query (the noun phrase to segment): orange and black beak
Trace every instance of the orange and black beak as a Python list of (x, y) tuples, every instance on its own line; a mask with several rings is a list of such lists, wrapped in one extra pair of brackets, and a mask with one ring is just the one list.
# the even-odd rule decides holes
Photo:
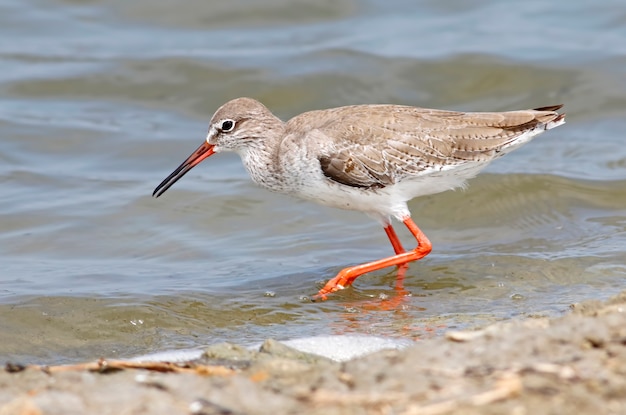
[(197, 149), (177, 168), (164, 180), (156, 187), (153, 193), (153, 197), (158, 197), (161, 195), (195, 166), (208, 157), (215, 153), (214, 149), (214, 145), (205, 142)]

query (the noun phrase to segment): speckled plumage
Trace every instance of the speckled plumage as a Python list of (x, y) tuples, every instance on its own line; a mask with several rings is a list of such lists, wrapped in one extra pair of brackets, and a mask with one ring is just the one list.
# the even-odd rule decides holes
[[(288, 194), (334, 207), (363, 211), (386, 223), (390, 216), (400, 219), (408, 214), (406, 202), (415, 197), (447, 190), (463, 185), (465, 180), (474, 176), (492, 160), (528, 142), (533, 136), (564, 122), (563, 115), (556, 112), (560, 106), (510, 112), (470, 113), (428, 109), (396, 105), (358, 105), (306, 112), (284, 122), (277, 118), (261, 103), (250, 98), (238, 98), (223, 105), (212, 118), (207, 142), (215, 145), (215, 152), (230, 150), (238, 152), (252, 179), (258, 184), (270, 190)], [(219, 126), (226, 120), (233, 120), (235, 127), (231, 133), (221, 133)]]
[[(420, 259), (430, 252), (432, 245), (410, 218), (407, 202), (415, 197), (436, 193), (461, 186), (494, 159), (523, 145), (542, 132), (563, 124), (565, 115), (557, 112), (561, 105), (509, 112), (459, 112), (394, 105), (358, 105), (306, 112), (283, 122), (261, 103), (251, 98), (238, 98), (223, 104), (212, 117), (205, 142), (154, 190), (154, 195), (158, 197), (193, 167), (212, 154), (223, 151), (234, 151), (239, 154), (253, 181), (267, 189), (334, 207), (361, 211), (379, 220), (384, 227), (396, 254), (391, 257), (344, 269), (317, 294), (321, 298), (350, 284), (363, 273)], [(417, 248), (406, 252), (391, 225), (391, 218), (402, 221), (417, 240)]]

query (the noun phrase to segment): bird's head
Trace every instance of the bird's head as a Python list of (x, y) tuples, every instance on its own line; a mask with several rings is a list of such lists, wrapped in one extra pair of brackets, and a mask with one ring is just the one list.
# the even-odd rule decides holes
[(210, 121), (208, 132), (205, 140), (184, 162), (156, 187), (153, 193), (153, 197), (158, 197), (196, 165), (213, 154), (222, 151), (234, 151), (242, 155), (252, 148), (258, 148), (264, 146), (265, 138), (272, 135), (270, 130), (282, 127), (282, 122), (271, 113), (262, 103), (250, 98), (237, 98), (226, 103), (217, 110)]

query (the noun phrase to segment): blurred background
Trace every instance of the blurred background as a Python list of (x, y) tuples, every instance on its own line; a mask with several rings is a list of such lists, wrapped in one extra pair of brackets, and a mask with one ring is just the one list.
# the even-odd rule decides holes
[[(292, 0), (251, 1), (77, 0), (3, 0), (0, 9), (0, 358), (25, 363), (61, 363), (105, 357), (124, 357), (171, 349), (192, 348), (225, 340), (250, 345), (270, 337), (284, 339), (322, 334), (358, 333), (416, 339), (499, 320), (563, 314), (574, 301), (606, 298), (626, 287), (626, 6), (622, 0), (568, 2), (479, 0), (472, 1)], [(493, 164), (464, 190), (412, 200), (413, 217), (434, 244), (433, 254), (409, 267), (405, 284), (410, 296), (396, 294), (394, 269), (362, 276), (353, 287), (315, 305), (306, 300), (343, 267), (390, 255), (392, 250), (381, 227), (363, 214), (339, 211), (269, 193), (251, 183), (236, 154), (220, 154), (201, 164), (158, 200), (151, 197), (152, 189), (203, 141), (211, 114), (225, 101), (241, 96), (258, 98), (284, 120), (308, 110), (351, 104), (389, 103), (472, 111), (502, 111), (564, 103), (568, 122)], [(413, 241), (401, 225), (397, 229), (408, 247)]]

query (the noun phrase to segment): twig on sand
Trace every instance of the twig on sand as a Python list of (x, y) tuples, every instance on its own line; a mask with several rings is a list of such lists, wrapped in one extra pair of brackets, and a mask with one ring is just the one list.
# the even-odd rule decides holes
[(221, 376), (234, 374), (235, 370), (222, 366), (218, 366), (188, 363), (162, 362), (155, 361), (151, 362), (116, 360), (109, 360), (102, 358), (97, 361), (70, 365), (58, 365), (54, 366), (36, 365), (25, 366), (24, 369), (34, 369), (43, 371), (47, 373), (55, 373), (73, 371), (85, 371), (105, 373), (114, 371), (138, 369), (166, 373), (190, 373), (209, 376), (216, 375)]

